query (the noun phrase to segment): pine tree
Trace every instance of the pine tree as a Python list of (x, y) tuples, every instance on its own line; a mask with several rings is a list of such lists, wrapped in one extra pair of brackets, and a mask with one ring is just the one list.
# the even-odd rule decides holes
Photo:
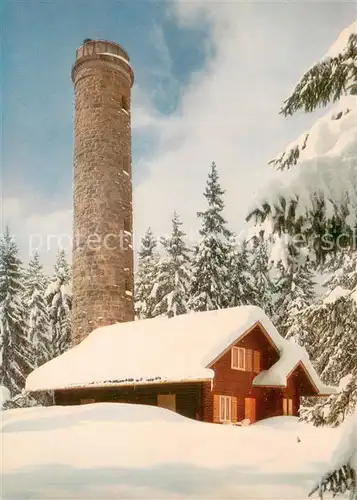
[(290, 338), (296, 335), (296, 323), (295, 319), (299, 312), (311, 305), (315, 296), (313, 276), (314, 274), (307, 264), (299, 266), (295, 261), (291, 261), (287, 269), (280, 263), (277, 267), (278, 274), (275, 283), (275, 297), (274, 312), (276, 319), (276, 325), (281, 334)]
[(273, 319), (274, 307), (274, 285), (270, 274), (269, 265), (269, 254), (267, 242), (260, 236), (253, 236), (249, 242), (249, 260), (250, 270), (253, 281), (253, 298), (254, 304), (262, 308), (269, 317)]
[(156, 305), (156, 287), (159, 259), (159, 255), (157, 251), (157, 241), (150, 227), (149, 227), (146, 232), (141, 241), (141, 245), (138, 254), (138, 263), (137, 270), (135, 274), (135, 291), (134, 295), (135, 299), (135, 307), (136, 317), (139, 319), (144, 319), (151, 318), (155, 316), (154, 310)]
[(21, 298), (23, 291), (23, 281), (22, 264), (18, 256), (18, 249), (16, 244), (10, 234), (7, 228), (6, 232), (0, 236), (0, 384), (9, 389), (12, 397), (21, 392), (25, 385), (25, 381), (26, 377), (32, 369), (31, 358), (31, 345), (26, 335), (25, 312)]
[(228, 258), (229, 264), (229, 292), (228, 301), (230, 307), (253, 304), (255, 302), (254, 285), (254, 280), (251, 272), (247, 244), (245, 240), (239, 245), (238, 245), (234, 236), (232, 236), (230, 250)]
[(196, 311), (203, 311), (224, 308), (229, 305), (229, 294), (227, 289), (227, 285), (229, 277), (229, 258), (231, 233), (226, 226), (226, 222), (222, 215), (224, 208), (223, 196), (224, 192), (220, 185), (216, 164), (213, 161), (204, 194), (207, 201), (207, 206), (206, 210), (197, 214), (201, 221), (201, 227), (199, 231), (200, 239), (194, 251), (192, 283), (190, 294), (190, 300), (189, 309)]
[(67, 263), (65, 251), (62, 250), (58, 252), (54, 269), (54, 275), (51, 282), (46, 289), (45, 296), (49, 309), (52, 350), (52, 357), (56, 357), (66, 351), (71, 346), (71, 310), (72, 302), (71, 279), (71, 270), (69, 264)]
[(49, 317), (47, 303), (45, 297), (45, 292), (47, 284), (47, 280), (44, 275), (42, 266), (40, 263), (39, 256), (37, 252), (29, 263), (26, 272), (25, 270), (23, 301), (26, 312), (26, 316), (27, 336), (32, 346), (33, 359), (32, 364), (36, 367), (40, 366), (51, 358), (50, 329)]
[(260, 224), (264, 223), (270, 233), (278, 235), (285, 231), (292, 236), (303, 236), (309, 247), (310, 253), (318, 263), (323, 263), (330, 252), (339, 245), (339, 237), (343, 235), (348, 237), (348, 245), (352, 247), (356, 243), (357, 208), (356, 183), (357, 169), (354, 132), (357, 112), (355, 96), (357, 92), (357, 45), (356, 22), (344, 30), (325, 56), (305, 73), (283, 105), (281, 111), (284, 116), (293, 115), (299, 111), (310, 112), (336, 102), (333, 109), (317, 121), (311, 129), (287, 147), (285, 151), (270, 162), (278, 170), (295, 169), (295, 175), (284, 174), (280, 182), (267, 191), (267, 195), (258, 200), (255, 208), (248, 216), (248, 220), (253, 219)]
[(280, 112), (285, 116), (291, 115), (300, 110), (307, 112), (312, 112), (318, 107), (325, 107), (330, 103), (338, 100), (346, 93), (353, 95), (357, 95), (357, 67), (355, 63), (357, 59), (357, 44), (356, 21), (344, 31), (348, 35), (347, 42), (340, 50), (318, 62), (307, 71), (296, 86), (292, 94), (286, 100)]
[(354, 409), (357, 401), (357, 336), (356, 332), (357, 314), (356, 294), (357, 290), (357, 252), (346, 251), (339, 260), (340, 266), (325, 283), (327, 290), (323, 298), (318, 302), (309, 307), (298, 315), (304, 329), (304, 337), (300, 339), (303, 344), (307, 343), (316, 368), (325, 383), (338, 386), (341, 378), (345, 378), (345, 383), (340, 387), (339, 392), (320, 402), (312, 408), (306, 408), (302, 413), (302, 418), (318, 425), (325, 423), (332, 425), (338, 425), (344, 417)]
[(191, 274), (190, 263), (190, 251), (187, 246), (184, 239), (186, 235), (181, 229), (182, 223), (175, 211), (172, 221), (172, 232), (169, 238), (162, 238), (161, 241), (165, 251), (165, 255), (159, 265), (159, 272), (157, 277), (156, 296), (160, 298), (154, 310), (159, 314), (171, 317), (189, 312), (188, 311), (188, 303)]

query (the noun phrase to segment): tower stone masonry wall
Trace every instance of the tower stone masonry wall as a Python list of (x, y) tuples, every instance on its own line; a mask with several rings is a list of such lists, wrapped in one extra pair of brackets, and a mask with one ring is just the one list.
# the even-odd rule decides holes
[(96, 327), (134, 319), (133, 294), (132, 204), (131, 144), (130, 98), (133, 75), (126, 52), (115, 43), (103, 41), (89, 41), (77, 50), (77, 59), (72, 69), (72, 76), (75, 92), (74, 174), (73, 282), (72, 337), (74, 345), (82, 340)]

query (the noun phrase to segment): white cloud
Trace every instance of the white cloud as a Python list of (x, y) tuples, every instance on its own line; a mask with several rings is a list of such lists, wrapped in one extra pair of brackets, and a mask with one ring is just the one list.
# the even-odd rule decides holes
[(19, 246), (21, 258), (26, 264), (32, 256), (36, 250), (41, 254), (41, 260), (47, 273), (51, 273), (56, 254), (59, 249), (65, 249), (68, 254), (68, 259), (71, 260), (72, 209), (68, 208), (60, 209), (43, 213), (36, 209), (35, 202), (31, 208), (31, 196), (20, 198), (11, 197), (4, 198), (2, 202), (2, 218), (3, 226), (8, 225), (12, 234)]

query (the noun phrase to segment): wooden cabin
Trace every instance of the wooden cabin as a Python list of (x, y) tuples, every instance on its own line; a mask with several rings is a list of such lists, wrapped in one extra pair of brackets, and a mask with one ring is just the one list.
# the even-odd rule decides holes
[(155, 405), (172, 410), (190, 418), (208, 422), (225, 423), (237, 423), (247, 419), (251, 422), (274, 416), (287, 415), (298, 415), (301, 396), (325, 396), (334, 392), (334, 388), (323, 385), (310, 362), (305, 349), (282, 338), (262, 310), (253, 306), (243, 306), (216, 311), (193, 313), (172, 318), (158, 318), (118, 324), (100, 328), (92, 332), (82, 343), (55, 359), (38, 368), (28, 376), (26, 388), (30, 391), (54, 390), (56, 405), (74, 405), (101, 402), (111, 402)]

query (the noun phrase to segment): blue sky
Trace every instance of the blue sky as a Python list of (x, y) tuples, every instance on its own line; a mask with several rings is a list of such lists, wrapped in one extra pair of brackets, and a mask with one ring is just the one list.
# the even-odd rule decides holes
[[(19, 183), (32, 188), (42, 195), (56, 185), (55, 197), (69, 196), (72, 171), (73, 94), (70, 73), (76, 47), (87, 37), (108, 39), (120, 42), (129, 52), (138, 82), (151, 94), (154, 104), (161, 113), (168, 113), (176, 107), (179, 98), (180, 86), (186, 84), (192, 72), (202, 66), (205, 56), (203, 48), (204, 30), (181, 30), (169, 16), (166, 4), (162, 2), (74, 1), (67, 0), (54, 2), (10, 2), (5, 6), (3, 14), (3, 55), (2, 59), (3, 89), (3, 128), (4, 150), (3, 154), (5, 195), (17, 193), (17, 182), (10, 182), (15, 177)], [(150, 148), (150, 137), (142, 137), (134, 141), (134, 161)], [(165, 37), (164, 41), (168, 51), (176, 54), (169, 67), (159, 44), (161, 36)]]
[[(309, 127), (321, 111), (314, 116), (300, 115), (286, 120), (278, 114), (280, 105), (303, 72), (324, 54), (343, 28), (356, 18), (356, 3), (343, 1), (327, 2), (180, 2), (82, 0), (32, 1), (9, 1), (2, 4), (2, 111), (3, 219), (19, 237), (24, 259), (28, 257), (28, 238), (31, 233), (71, 233), (73, 94), (70, 72), (76, 49), (85, 37), (104, 38), (121, 43), (129, 53), (135, 73), (135, 85), (133, 89), (133, 134), (135, 225), (137, 239), (149, 224), (161, 235), (168, 230), (173, 209), (178, 210), (192, 239), (197, 228), (196, 211), (202, 209), (202, 193), (210, 162), (217, 161), (223, 185), (226, 189), (227, 217), (233, 229), (239, 231), (249, 206), (257, 191), (269, 180), (271, 170), (267, 165), (268, 160)], [(56, 248), (41, 248), (45, 262), (51, 262)]]

